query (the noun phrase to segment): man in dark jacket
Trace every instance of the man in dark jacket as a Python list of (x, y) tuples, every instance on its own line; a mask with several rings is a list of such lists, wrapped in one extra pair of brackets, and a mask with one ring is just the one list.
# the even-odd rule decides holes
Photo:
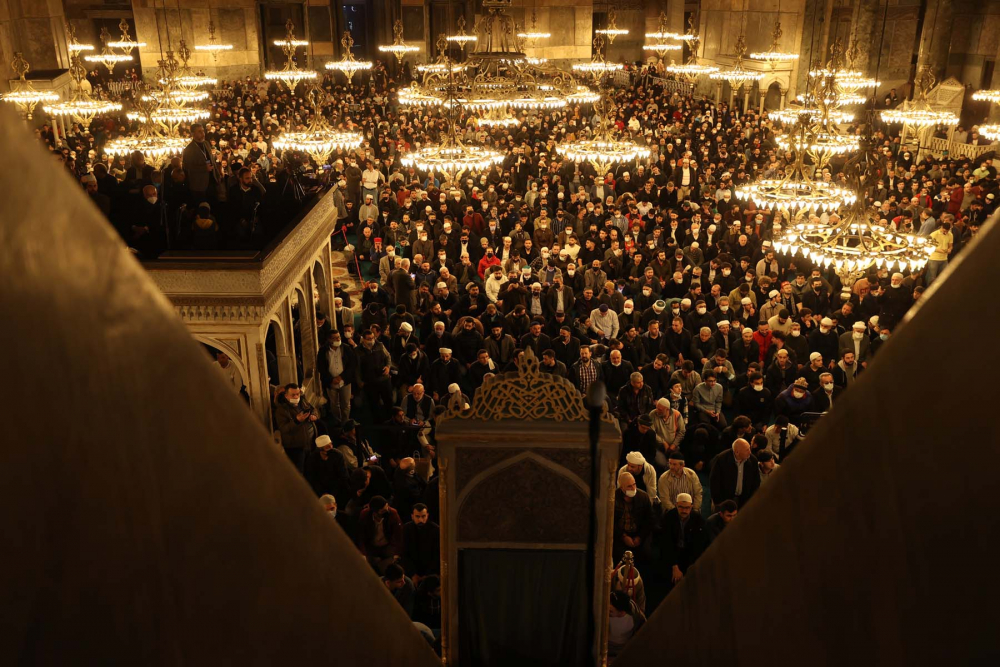
[(737, 394), (736, 400), (738, 413), (747, 416), (758, 429), (767, 424), (773, 405), (773, 395), (764, 385), (764, 378), (760, 373), (755, 372), (748, 375), (748, 385), (740, 390)]
[(662, 532), (662, 560), (669, 569), (671, 584), (676, 585), (700, 556), (709, 543), (704, 519), (700, 512), (693, 511), (693, 500), (689, 493), (679, 493), (674, 500), (674, 508), (664, 514)]
[(375, 334), (370, 330), (365, 330), (362, 335), (362, 344), (357, 350), (360, 385), (363, 390), (370, 409), (376, 414), (380, 403), (387, 412), (393, 407), (391, 378), (390, 377), (391, 361), (390, 356), (384, 345), (375, 340)]
[(655, 519), (650, 498), (646, 492), (638, 489), (633, 475), (626, 471), (618, 475), (618, 487), (615, 494), (613, 540), (613, 560), (619, 562), (625, 550), (631, 550), (636, 557), (637, 563), (649, 558), (651, 551), (650, 541), (655, 525)]
[(402, 552), (403, 527), (397, 511), (389, 506), (385, 498), (381, 496), (374, 496), (366, 507), (362, 510), (358, 523), (358, 536), (357, 543), (361, 552), (380, 575)]
[(338, 422), (346, 421), (350, 416), (352, 390), (357, 374), (357, 354), (350, 345), (343, 345), (340, 332), (333, 329), (319, 351), (317, 364), (323, 388), (329, 402), (328, 406), (332, 416)]
[(403, 526), (403, 552), (400, 559), (400, 563), (409, 577), (417, 584), (423, 577), (440, 574), (440, 529), (437, 523), (430, 521), (428, 507), (422, 503), (417, 503), (412, 506), (411, 520)]
[(400, 459), (398, 467), (393, 475), (393, 504), (401, 516), (409, 516), (415, 503), (419, 502), (426, 487), (426, 481), (417, 474), (415, 458), (410, 457)]
[(880, 307), (879, 316), (879, 324), (886, 327), (893, 328), (899, 323), (914, 301), (912, 289), (904, 284), (902, 273), (895, 273), (890, 277), (890, 289), (881, 288), (876, 297)]
[(760, 486), (760, 477), (757, 459), (751, 453), (750, 444), (744, 439), (740, 438), (735, 441), (730, 449), (725, 450), (714, 457), (711, 464), (710, 487), (714, 510), (725, 500), (736, 500), (738, 507), (743, 507)]
[(302, 395), (302, 389), (297, 383), (286, 384), (284, 393), (277, 398), (275, 409), (275, 420), (282, 437), (282, 445), (289, 458), (301, 473), (306, 452), (312, 447), (318, 434), (316, 423), (319, 419), (318, 412)]
[(318, 497), (324, 494), (334, 495), (340, 505), (346, 505), (349, 498), (350, 493), (348, 468), (343, 454), (334, 447), (331, 438), (327, 435), (319, 435), (315, 441), (315, 447), (307, 455), (304, 466), (304, 476)]

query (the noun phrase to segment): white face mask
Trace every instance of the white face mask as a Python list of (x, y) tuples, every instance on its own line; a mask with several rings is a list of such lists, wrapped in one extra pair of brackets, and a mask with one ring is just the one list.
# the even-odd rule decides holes
[(292, 399), (293, 398), (287, 398), (288, 402), (292, 405), (297, 405), (299, 404), (301, 399), (300, 398), (296, 398)]
[(334, 509), (328, 510), (328, 513), (331, 519), (332, 517), (334, 520), (337, 514), (337, 508), (332, 508)]
[(824, 390), (828, 391), (826, 392), (830, 392), (834, 389), (834, 384), (832, 383), (824, 383), (823, 386)]
[(633, 306), (624, 306), (623, 309), (624, 313), (629, 314), (633, 313)]
[(822, 333), (827, 333), (830, 331), (830, 327), (825, 327), (821, 326), (820, 329)]
[(726, 312), (729, 310), (729, 306), (726, 304), (721, 304), (718, 309), (722, 312)]
[(725, 269), (722, 271), (723, 275), (724, 276), (728, 276), (731, 274), (731, 270)]
[(791, 334), (794, 337), (798, 337), (801, 335), (801, 331), (799, 330), (793, 330), (792, 329)]
[(852, 337), (853, 335), (853, 339), (858, 340), (864, 339), (863, 338), (865, 333), (861, 332), (853, 332)]
[(647, 289), (644, 289), (643, 291), (643, 295), (648, 297), (649, 296), (651, 295), (651, 290)]
[(758, 385), (754, 384), (753, 387), (754, 391), (760, 392), (763, 391), (763, 385)]
[(148, 202), (152, 205), (156, 204), (158, 200), (158, 196), (152, 196), (146, 198)]
[(805, 394), (805, 392), (801, 390), (793, 390), (793, 396), (796, 398), (803, 398)]
[(337, 348), (341, 346), (342, 345), (342, 341), (338, 340), (332, 342), (332, 347)]
[(706, 308), (704, 307), (698, 307), (696, 310), (699, 315), (704, 315), (706, 312)]
[(627, 497), (632, 498), (636, 495), (637, 491), (637, 490), (633, 489), (633, 490), (624, 491), (624, 493)]

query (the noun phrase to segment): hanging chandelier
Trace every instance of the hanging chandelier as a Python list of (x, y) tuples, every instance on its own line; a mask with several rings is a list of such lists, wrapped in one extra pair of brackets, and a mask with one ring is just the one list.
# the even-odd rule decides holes
[[(189, 68), (190, 51), (187, 47), (185, 40), (181, 39), (179, 43), (178, 55), (180, 55), (182, 65), (171, 74), (171, 83), (186, 91), (192, 91), (203, 86), (215, 86), (219, 82), (216, 78), (207, 76), (203, 74), (196, 74)], [(182, 97), (180, 89), (174, 92), (175, 100)], [(172, 52), (167, 51), (171, 56), (167, 61), (176, 64), (176, 61), (172, 60)], [(167, 81), (160, 79), (161, 85), (165, 85)]]
[(85, 127), (89, 127), (96, 116), (116, 112), (122, 110), (122, 104), (92, 98), (86, 91), (83, 85), (86, 75), (86, 69), (83, 65), (80, 54), (88, 49), (77, 47), (86, 46), (94, 47), (87, 45), (81, 45), (76, 41), (75, 28), (68, 24), (66, 28), (68, 44), (67, 48), (70, 62), (69, 73), (72, 80), (70, 87), (70, 96), (68, 100), (47, 105), (42, 109), (51, 116), (69, 117), (74, 121)]
[(456, 63), (448, 54), (448, 39), (442, 34), (436, 42), (437, 58), (433, 63), (417, 67), (422, 77), (398, 93), (399, 103), (415, 106), (459, 105), (463, 110), (482, 113), (487, 123), (503, 118), (503, 124), (511, 125), (512, 114), (488, 113), (493, 110), (529, 110), (562, 108), (568, 104), (584, 104), (593, 99), (587, 88), (579, 85), (573, 75), (547, 64), (546, 59), (530, 59), (524, 54), (522, 40), (514, 37), (517, 30), (506, 9), (510, 3), (505, 0), (483, 0), (484, 14), (476, 24), (477, 40), (476, 47), (462, 63)]
[(536, 0), (533, 0), (530, 25), (524, 30), (516, 32), (516, 36), (520, 39), (532, 45), (537, 41), (547, 39), (551, 37), (551, 33), (540, 30), (537, 25), (537, 21)]
[(280, 151), (295, 151), (307, 154), (319, 165), (324, 165), (335, 151), (346, 151), (360, 147), (364, 139), (360, 133), (336, 130), (330, 126), (322, 112), (322, 106), (319, 101), (324, 94), (315, 84), (309, 94), (313, 102), (313, 114), (309, 125), (305, 131), (285, 132), (272, 141), (274, 148)]
[(993, 103), (1000, 102), (1000, 90), (991, 89), (993, 90), (981, 90), (973, 93), (972, 98), (976, 101), (985, 101)]
[(645, 36), (647, 43), (643, 45), (643, 50), (656, 52), (662, 58), (668, 51), (679, 51), (683, 47), (679, 44), (673, 43), (668, 40), (675, 40), (677, 36), (675, 34), (668, 31), (668, 22), (666, 14), (661, 11), (659, 18), (658, 27), (656, 32), (646, 33)]
[(40, 103), (49, 102), (55, 102), (59, 101), (59, 95), (54, 93), (38, 91), (25, 77), (31, 66), (23, 57), (22, 52), (15, 52), (11, 66), (18, 78), (12, 85), (10, 92), (0, 95), (1, 100), (16, 105), (24, 119), (32, 120), (34, 108)]
[(108, 43), (108, 47), (120, 49), (124, 54), (129, 55), (132, 50), (145, 47), (146, 43), (137, 41), (132, 39), (129, 33), (129, 27), (126, 19), (122, 18), (119, 24), (119, 28), (122, 34), (119, 40), (113, 41)]
[(513, 116), (509, 109), (501, 108), (495, 108), (489, 110), (484, 114), (476, 119), (476, 123), (480, 126), (487, 127), (511, 127), (520, 125), (520, 121)]
[[(844, 217), (832, 216), (829, 225), (813, 220), (795, 223), (785, 229), (784, 234), (774, 242), (775, 250), (793, 257), (798, 254), (812, 261), (815, 265), (834, 269), (840, 279), (846, 293), (873, 266), (879, 269), (919, 272), (926, 264), (936, 245), (924, 237), (896, 232), (881, 225), (874, 209), (869, 207), (862, 195), (844, 209)], [(856, 192), (867, 193), (873, 190), (885, 169), (885, 159), (877, 150), (871, 136), (869, 125), (865, 149), (845, 165), (845, 173), (852, 179)]]
[(352, 52), (354, 41), (350, 31), (345, 31), (341, 40), (341, 44), (343, 48), (344, 54), (340, 60), (326, 63), (325, 68), (329, 70), (333, 70), (342, 72), (350, 83), (357, 72), (369, 70), (373, 67), (372, 61), (368, 61), (356, 60)]
[(630, 30), (626, 29), (618, 28), (616, 22), (617, 16), (615, 6), (610, 6), (607, 15), (607, 24), (605, 28), (595, 30), (594, 33), (598, 35), (602, 35), (606, 37), (609, 45), (613, 43), (614, 39), (618, 36), (628, 35)]
[(854, 122), (855, 116), (852, 112), (828, 108), (824, 110), (817, 107), (808, 107), (800, 105), (790, 105), (782, 109), (769, 111), (768, 116), (771, 120), (778, 121), (789, 125), (804, 121), (809, 123), (816, 122), (826, 114), (830, 121), (841, 124)]
[(984, 137), (992, 141), (1000, 141), (1000, 124), (988, 124), (979, 126), (979, 134)]
[(764, 73), (746, 69), (742, 64), (746, 53), (747, 48), (744, 35), (741, 33), (738, 37), (734, 48), (736, 59), (733, 67), (714, 72), (708, 75), (712, 80), (723, 81), (727, 81), (735, 92), (745, 85), (760, 81), (765, 75)]
[(289, 18), (286, 22), (286, 38), (282, 40), (274, 40), (273, 44), (281, 47), (286, 59), (284, 67), (280, 70), (269, 70), (265, 72), (265, 79), (283, 82), (292, 92), (299, 82), (318, 79), (317, 71), (301, 69), (297, 67), (295, 59), (296, 52), (299, 47), (310, 45), (308, 41), (295, 39), (293, 22)]
[(780, 19), (781, 8), (779, 0), (778, 5), (778, 13), (776, 16), (774, 27), (771, 35), (772, 39), (769, 51), (762, 52), (754, 52), (749, 55), (749, 59), (765, 62), (770, 68), (772, 72), (776, 70), (779, 64), (793, 62), (799, 58), (799, 54), (780, 50), (780, 43), (783, 32), (781, 28)]
[(388, 45), (381, 45), (377, 47), (380, 52), (394, 54), (398, 63), (401, 64), (406, 55), (412, 53), (419, 51), (419, 46), (405, 43), (403, 39), (403, 25), (401, 20), (397, 19), (393, 25), (393, 42)]
[(959, 118), (951, 111), (938, 111), (931, 108), (926, 96), (937, 82), (931, 66), (925, 64), (916, 78), (915, 83), (918, 91), (917, 98), (909, 107), (883, 110), (880, 115), (883, 121), (890, 124), (900, 124), (914, 128), (924, 128), (942, 125), (951, 126), (958, 124)]
[(195, 50), (205, 52), (211, 53), (214, 62), (217, 62), (218, 56), (220, 52), (233, 50), (233, 45), (229, 43), (224, 43), (216, 37), (216, 27), (214, 23), (214, 16), (212, 13), (211, 2), (209, 2), (209, 12), (208, 39), (206, 44), (195, 44)]
[(688, 31), (682, 35), (673, 35), (674, 39), (690, 42), (690, 54), (688, 62), (680, 64), (672, 63), (666, 67), (666, 71), (686, 79), (692, 83), (700, 76), (718, 72), (719, 68), (713, 65), (701, 64), (697, 55), (700, 44), (700, 39), (694, 27), (694, 18), (692, 14), (688, 21)]
[(457, 22), (458, 30), (457, 34), (447, 35), (446, 37), (446, 41), (452, 43), (456, 43), (464, 50), (465, 46), (478, 40), (478, 36), (469, 34), (466, 33), (465, 28), (466, 22), (464, 16), (460, 16)]
[[(600, 175), (606, 174), (614, 165), (630, 163), (637, 159), (650, 157), (650, 149), (628, 139), (616, 137), (616, 128), (613, 121), (615, 109), (613, 101), (606, 95), (602, 95), (596, 105), (596, 111), (600, 118), (600, 122), (592, 138), (575, 140), (561, 143), (556, 146), (557, 152), (567, 159), (578, 163), (589, 162)], [(607, 85), (607, 70), (596, 69), (589, 71), (596, 80), (599, 91)], [(603, 59), (603, 37), (599, 35), (594, 39), (595, 53), (595, 60)]]
[(100, 54), (84, 56), (84, 60), (88, 62), (99, 63), (104, 64), (108, 70), (109, 74), (113, 73), (114, 68), (120, 63), (133, 61), (132, 55), (115, 53), (110, 45), (111, 37), (107, 29), (102, 27), (100, 37), (104, 46)]
[(161, 108), (161, 103), (143, 83), (142, 88), (134, 92), (135, 111), (127, 114), (128, 119), (140, 122), (139, 132), (113, 139), (105, 144), (104, 152), (113, 156), (128, 156), (137, 151), (143, 154), (147, 162), (157, 170), (170, 158), (181, 154), (189, 141), (175, 134), (167, 134), (167, 126), (153, 119), (152, 115)]
[(605, 38), (602, 33), (598, 33), (593, 40), (593, 55), (591, 61), (583, 63), (577, 63), (572, 65), (573, 70), (593, 76), (596, 80), (600, 81), (602, 76), (606, 74), (622, 70), (625, 66), (620, 63), (615, 63), (606, 61), (604, 53), (605, 45)]
[[(306, 154), (318, 165), (326, 164), (334, 151), (344, 151), (358, 148), (364, 142), (364, 136), (357, 132), (337, 130), (331, 127), (323, 113), (324, 103), (328, 101), (329, 97), (325, 90), (320, 87), (317, 82), (313, 82), (310, 87), (307, 96), (312, 109), (312, 116), (306, 129), (302, 131), (284, 132), (273, 140), (273, 146), (282, 152), (287, 151), (300, 152)], [(349, 33), (345, 33), (343, 44), (349, 53), (353, 42)], [(314, 57), (310, 44), (310, 60)], [(292, 39), (291, 32), (288, 40)]]

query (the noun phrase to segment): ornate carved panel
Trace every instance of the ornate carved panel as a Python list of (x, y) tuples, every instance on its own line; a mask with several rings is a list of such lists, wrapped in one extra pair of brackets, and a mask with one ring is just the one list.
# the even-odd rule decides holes
[(462, 542), (559, 543), (585, 543), (587, 539), (588, 502), (586, 494), (569, 478), (529, 457), (500, 470), (474, 486), (459, 509), (457, 520), (458, 540)]

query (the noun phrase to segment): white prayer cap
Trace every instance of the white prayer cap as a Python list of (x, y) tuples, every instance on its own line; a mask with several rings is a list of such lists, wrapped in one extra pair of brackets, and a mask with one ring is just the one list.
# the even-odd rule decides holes
[(693, 503), (693, 500), (690, 494), (682, 492), (677, 495), (675, 500), (675, 504), (679, 504), (681, 502)]
[(435, 285), (437, 289), (446, 289), (448, 285), (444, 282), (439, 282)]
[(443, 348), (439, 348), (439, 353), (444, 354), (452, 354), (452, 350), (449, 348), (441, 347)]
[(460, 392), (460, 386), (456, 383), (452, 383), (448, 386), (448, 390), (449, 394), (456, 393)]
[(859, 321), (854, 323), (852, 328), (856, 330), (859, 330), (863, 331), (866, 329), (866, 325), (863, 321)]
[(833, 320), (827, 317), (823, 317), (820, 322), (821, 326), (832, 327), (833, 323)]
[(630, 464), (635, 465), (645, 465), (645, 459), (641, 453), (637, 451), (633, 451), (628, 453), (626, 457), (626, 461)]
[(660, 407), (670, 407), (670, 400), (664, 397), (658, 400), (656, 405)]
[(741, 304), (744, 305), (750, 305), (752, 304), (752, 300), (748, 297), (743, 297), (741, 300)]
[(719, 327), (726, 326), (730, 326), (730, 324), (731, 324), (729, 320), (722, 320), (717, 323), (718, 328)]
[(400, 326), (400, 329), (407, 333), (411, 333), (413, 329), (413, 327), (410, 323), (406, 322), (402, 322)]
[(321, 435), (316, 438), (314, 442), (316, 447), (321, 448), (332, 444), (332, 441), (329, 435)]
[(822, 357), (821, 353), (817, 352), (812, 352), (809, 357), (810, 362), (816, 360), (814, 359), (820, 358)]

